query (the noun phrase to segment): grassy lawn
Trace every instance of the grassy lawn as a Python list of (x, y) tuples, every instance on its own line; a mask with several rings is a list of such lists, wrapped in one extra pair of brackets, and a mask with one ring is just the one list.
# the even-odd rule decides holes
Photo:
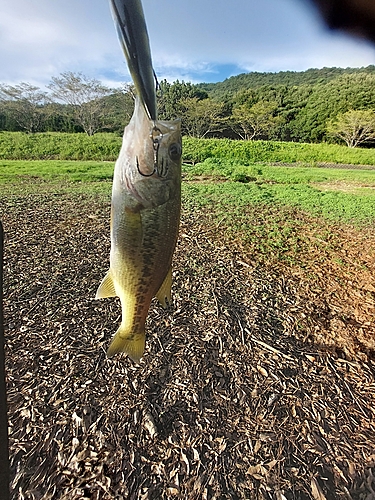
[(87, 182), (107, 180), (112, 180), (114, 162), (84, 161), (67, 161), (51, 160), (33, 161), (11, 160), (0, 160), (0, 184), (10, 183), (14, 184), (34, 178), (55, 183), (63, 181), (82, 182)]
[(193, 167), (185, 167), (185, 178), (188, 192), (200, 203), (204, 204), (211, 203), (217, 207), (221, 206), (225, 214), (229, 205), (234, 205), (241, 211), (245, 206), (262, 204), (267, 205), (298, 208), (315, 216), (321, 216), (329, 220), (355, 224), (371, 224), (375, 219), (375, 170), (342, 169), (330, 168), (296, 167), (287, 167), (264, 165), (243, 166), (235, 161), (230, 164), (220, 160), (210, 159)]
[[(336, 247), (333, 236), (338, 226), (347, 225), (360, 230), (373, 227), (375, 220), (375, 170), (298, 167), (287, 167), (264, 165), (243, 166), (237, 162), (227, 162), (210, 159), (195, 166), (184, 165), (182, 189), (184, 213), (204, 214), (205, 220), (219, 231), (225, 230), (229, 238), (247, 246), (257, 261), (299, 263), (311, 244), (311, 234), (325, 245)], [(111, 193), (114, 162), (44, 161), (0, 161), (0, 198), (18, 203), (20, 199), (29, 196), (52, 193), (61, 196), (94, 196), (109, 204)]]
[[(185, 203), (200, 206), (210, 206), (218, 216), (229, 222), (234, 214), (239, 221), (254, 207), (263, 206), (288, 212), (293, 209), (298, 209), (316, 217), (322, 217), (328, 220), (356, 225), (371, 224), (375, 221), (375, 170), (302, 167), (290, 167), (263, 165), (242, 166), (238, 161), (208, 159), (204, 162), (193, 166), (183, 166), (183, 191)], [(2, 160), (0, 164), (0, 192), (4, 195), (35, 190), (57, 188), (67, 190), (110, 193), (114, 163), (91, 161), (20, 161)]]

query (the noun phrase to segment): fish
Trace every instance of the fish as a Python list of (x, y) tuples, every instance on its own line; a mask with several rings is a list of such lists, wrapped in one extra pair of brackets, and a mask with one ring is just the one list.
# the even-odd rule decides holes
[(172, 259), (178, 237), (181, 206), (181, 163), (182, 149), (180, 120), (166, 121), (157, 119), (156, 86), (144, 13), (140, 0), (110, 0), (112, 14), (136, 90), (134, 111), (129, 124), (125, 127), (121, 149), (114, 169), (111, 206), (111, 237), (110, 266), (96, 293), (96, 299), (119, 296), (122, 310), (122, 321), (107, 350), (108, 358), (120, 352), (126, 353), (135, 363), (139, 363), (145, 348), (145, 326), (151, 302), (155, 296), (164, 309), (171, 303)]

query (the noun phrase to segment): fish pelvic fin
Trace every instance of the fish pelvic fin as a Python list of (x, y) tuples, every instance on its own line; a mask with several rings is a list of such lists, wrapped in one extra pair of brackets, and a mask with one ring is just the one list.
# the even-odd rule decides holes
[(104, 298), (113, 297), (117, 296), (113, 280), (111, 275), (111, 271), (109, 270), (100, 284), (96, 293), (95, 299), (99, 299)]
[(170, 267), (166, 276), (160, 288), (156, 294), (157, 299), (164, 309), (171, 303), (171, 297), (172, 275), (172, 268)]
[(144, 352), (145, 346), (145, 332), (137, 333), (130, 333), (121, 325), (114, 336), (110, 345), (107, 351), (107, 356), (110, 357), (117, 353), (122, 352), (126, 353), (135, 363), (139, 363), (142, 356)]

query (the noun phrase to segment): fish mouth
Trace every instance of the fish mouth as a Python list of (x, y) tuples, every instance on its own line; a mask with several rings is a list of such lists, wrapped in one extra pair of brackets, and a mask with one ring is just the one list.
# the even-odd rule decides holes
[(120, 42), (126, 58), (129, 70), (138, 94), (140, 100), (150, 120), (157, 120), (156, 92), (155, 75), (152, 64), (149, 40), (142, 5), (140, 0), (109, 0), (112, 14)]

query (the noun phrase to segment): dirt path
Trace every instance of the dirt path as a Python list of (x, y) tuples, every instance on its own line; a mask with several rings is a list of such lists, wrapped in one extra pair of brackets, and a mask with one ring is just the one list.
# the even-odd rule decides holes
[[(318, 162), (316, 162), (316, 167), (320, 168), (337, 169), (347, 169), (354, 170), (352, 169), (361, 170), (374, 170), (375, 166), (373, 165), (354, 164), (340, 163)], [(271, 165), (278, 166), (299, 167), (304, 163), (298, 162), (291, 163), (281, 162), (268, 163)]]
[(258, 264), (245, 245), (212, 226), (204, 213), (184, 213), (175, 261), (173, 310), (165, 312), (154, 303), (149, 316), (146, 354), (138, 367), (121, 355), (108, 361), (104, 353), (119, 322), (120, 308), (118, 300), (94, 301), (95, 291), (109, 264), (108, 201), (92, 195), (41, 193), (1, 202), (6, 236), (5, 302), (7, 371), (12, 477), (12, 498), (17, 499), (238, 499), (375, 499), (375, 456), (374, 305), (375, 293), (374, 231), (360, 234), (341, 228), (324, 240), (311, 230), (311, 243), (300, 266)]

